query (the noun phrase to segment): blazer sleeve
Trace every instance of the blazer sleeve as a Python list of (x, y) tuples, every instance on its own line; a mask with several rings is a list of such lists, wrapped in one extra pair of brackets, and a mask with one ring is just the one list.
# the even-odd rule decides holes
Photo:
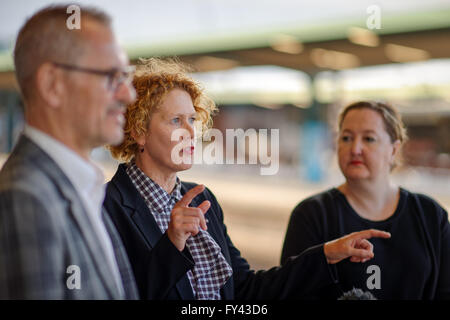
[(130, 209), (122, 207), (119, 195), (112, 185), (108, 184), (107, 194), (103, 205), (113, 221), (125, 247), (134, 275), (138, 287), (140, 299), (158, 300), (162, 300), (166, 299), (170, 291), (174, 289), (176, 284), (194, 265), (193, 259), (187, 248), (181, 252), (175, 247), (169, 239), (165, 232), (152, 248), (143, 236), (141, 231), (136, 225), (131, 216)]
[(221, 208), (213, 194), (209, 191), (211, 204), (214, 206), (214, 211), (218, 217), (230, 256), (233, 273), (233, 277), (235, 292), (235, 299), (242, 299), (273, 300), (299, 298), (309, 294), (318, 288), (337, 282), (336, 270), (334, 266), (327, 263), (322, 244), (309, 248), (297, 256), (290, 258), (288, 262), (284, 265), (256, 272), (250, 269), (248, 262), (241, 256), (239, 251), (233, 244), (227, 232), (227, 229), (223, 221), (223, 213)]
[(175, 247), (169, 239), (166, 232), (155, 246), (148, 254), (147, 261), (144, 265), (147, 266), (146, 275), (147, 289), (143, 298), (151, 300), (159, 300), (166, 299), (170, 291), (174, 289), (177, 283), (194, 265), (193, 259), (188, 249), (186, 248), (181, 252)]
[(64, 299), (65, 283), (60, 277), (65, 274), (62, 238), (56, 221), (51, 216), (52, 202), (22, 190), (7, 190), (0, 192), (0, 299)]

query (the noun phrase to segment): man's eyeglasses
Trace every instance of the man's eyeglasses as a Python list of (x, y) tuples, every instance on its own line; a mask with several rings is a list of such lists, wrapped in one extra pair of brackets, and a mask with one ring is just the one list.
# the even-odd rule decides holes
[(113, 68), (109, 70), (103, 70), (88, 68), (72, 65), (60, 63), (54, 63), (53, 64), (58, 67), (68, 70), (89, 73), (107, 77), (108, 83), (108, 89), (115, 92), (121, 84), (125, 84), (129, 85), (131, 83), (135, 69), (135, 66), (127, 66), (123, 69)]

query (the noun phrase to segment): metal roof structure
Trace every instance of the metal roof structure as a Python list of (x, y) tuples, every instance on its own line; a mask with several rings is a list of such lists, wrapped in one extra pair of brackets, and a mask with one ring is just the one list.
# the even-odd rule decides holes
[[(232, 0), (225, 2), (217, 1), (214, 8), (207, 0), (189, 1), (170, 0), (164, 4), (138, 0), (128, 5), (129, 10), (124, 13), (125, 2), (79, 1), (97, 5), (110, 13), (117, 22), (115, 26), (119, 37), (133, 62), (139, 57), (162, 56), (176, 56), (192, 65), (199, 71), (223, 70), (239, 66), (262, 65), (273, 65), (299, 70), (311, 74), (326, 70), (342, 70), (366, 66), (444, 58), (450, 58), (450, 2), (441, 0), (419, 1), (415, 0), (379, 1), (372, 5), (373, 1), (342, 1), (338, 2), (327, 0), (305, 1), (243, 1)], [(14, 88), (14, 81), (11, 48), (0, 51), (0, 88)], [(193, 17), (177, 11), (175, 15), (167, 5), (172, 5), (174, 9), (187, 10), (195, 5), (202, 14)], [(141, 19), (147, 7), (150, 21)], [(185, 24), (195, 18), (196, 27)], [(210, 20), (202, 25), (199, 21), (206, 17)], [(171, 16), (179, 20), (179, 24), (171, 20)], [(51, 2), (40, 0), (40, 5)], [(257, 16), (259, 20), (252, 21), (252, 16)], [(167, 13), (166, 20), (159, 16)], [(214, 23), (214, 17), (222, 22)], [(129, 20), (136, 15), (136, 21)], [(208, 11), (216, 11), (212, 16)], [(244, 18), (249, 21), (238, 22)], [(167, 26), (162, 23), (168, 19)], [(151, 17), (155, 17), (154, 26)], [(156, 30), (161, 34), (157, 38)], [(36, 9), (29, 8), (30, 13)], [(132, 37), (134, 30), (137, 35)]]

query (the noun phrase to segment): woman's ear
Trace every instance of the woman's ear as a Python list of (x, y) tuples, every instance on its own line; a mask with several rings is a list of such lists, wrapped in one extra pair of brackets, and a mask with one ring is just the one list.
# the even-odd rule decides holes
[(142, 147), (144, 146), (146, 141), (145, 136), (145, 134), (137, 134), (135, 130), (133, 128), (130, 133), (130, 134), (134, 140), (135, 140), (138, 145)]
[(393, 151), (392, 155), (395, 157), (399, 152), (401, 145), (401, 144), (400, 140), (397, 139), (393, 144)]
[(393, 146), (392, 153), (391, 167), (396, 165), (396, 158), (398, 157), (400, 150), (402, 144), (400, 140), (397, 139), (392, 145)]

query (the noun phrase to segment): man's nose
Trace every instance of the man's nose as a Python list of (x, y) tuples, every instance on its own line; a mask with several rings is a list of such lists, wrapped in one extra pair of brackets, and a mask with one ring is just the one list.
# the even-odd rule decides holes
[(126, 83), (120, 83), (115, 93), (117, 99), (126, 105), (132, 103), (136, 98), (136, 91), (132, 84)]

